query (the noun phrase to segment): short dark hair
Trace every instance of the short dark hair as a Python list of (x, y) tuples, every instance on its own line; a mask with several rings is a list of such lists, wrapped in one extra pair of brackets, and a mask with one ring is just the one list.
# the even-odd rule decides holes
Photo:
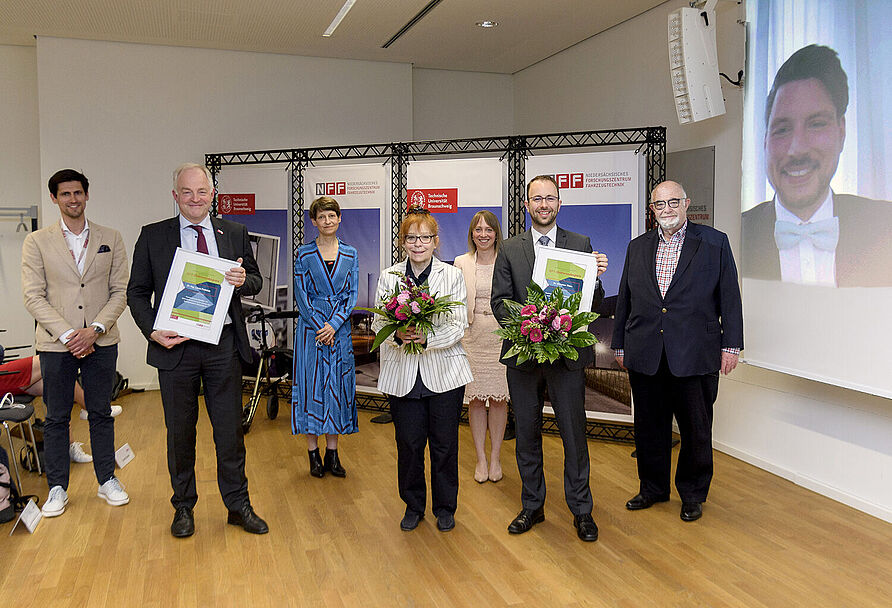
[(528, 182), (526, 191), (527, 193), (527, 199), (529, 199), (530, 188), (533, 183), (537, 181), (542, 181), (549, 182), (554, 185), (559, 197), (560, 193), (557, 183), (552, 175), (539, 175), (534, 177)]
[(85, 194), (88, 194), (89, 182), (85, 175), (73, 169), (63, 169), (55, 173), (48, 181), (48, 187), (52, 196), (56, 197), (58, 193), (58, 188), (61, 183), (72, 181), (80, 182)]
[(326, 211), (334, 211), (339, 218), (341, 216), (341, 212), (339, 204), (333, 197), (323, 196), (314, 200), (311, 204), (309, 212), (312, 219), (316, 219), (319, 213)]
[(777, 93), (781, 86), (790, 82), (815, 78), (822, 83), (835, 107), (838, 121), (845, 113), (849, 98), (846, 72), (842, 68), (837, 52), (830, 47), (812, 44), (798, 50), (789, 57), (778, 70), (766, 102), (765, 115), (765, 124), (768, 124), (770, 116)]

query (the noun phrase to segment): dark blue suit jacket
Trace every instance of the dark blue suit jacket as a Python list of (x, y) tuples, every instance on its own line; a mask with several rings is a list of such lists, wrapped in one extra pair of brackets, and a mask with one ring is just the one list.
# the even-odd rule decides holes
[(624, 349), (624, 365), (630, 370), (649, 375), (656, 374), (664, 348), (671, 373), (679, 377), (715, 373), (721, 368), (721, 348), (743, 347), (742, 307), (736, 267), (727, 236), (713, 228), (688, 222), (684, 243), (676, 270), (665, 297), (661, 296), (655, 273), (656, 250), (659, 239), (658, 229), (651, 230), (631, 241), (628, 248), (617, 301), (612, 345), (614, 349)]

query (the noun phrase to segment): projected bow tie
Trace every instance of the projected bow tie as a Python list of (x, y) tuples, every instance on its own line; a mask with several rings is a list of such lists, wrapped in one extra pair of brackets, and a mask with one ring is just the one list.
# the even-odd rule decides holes
[(839, 221), (837, 217), (801, 225), (784, 221), (776, 221), (774, 235), (777, 247), (781, 250), (789, 249), (797, 246), (804, 240), (811, 242), (815, 248), (827, 251), (834, 251), (837, 245), (839, 237)]

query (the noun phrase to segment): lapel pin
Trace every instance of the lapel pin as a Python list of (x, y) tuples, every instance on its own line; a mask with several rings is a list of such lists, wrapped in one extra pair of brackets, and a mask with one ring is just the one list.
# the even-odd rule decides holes
[(217, 232), (222, 235), (223, 233), (224, 232), (220, 229), (217, 229)]

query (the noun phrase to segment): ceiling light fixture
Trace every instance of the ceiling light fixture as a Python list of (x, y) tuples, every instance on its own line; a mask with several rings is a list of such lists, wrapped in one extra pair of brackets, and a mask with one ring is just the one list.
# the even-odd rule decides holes
[(476, 25), (482, 28), (487, 28), (485, 29), (493, 28), (499, 25), (498, 21), (486, 20), (476, 22)]
[(331, 23), (321, 36), (325, 37), (331, 37), (336, 29), (356, 2), (356, 0), (346, 0), (344, 4)]

